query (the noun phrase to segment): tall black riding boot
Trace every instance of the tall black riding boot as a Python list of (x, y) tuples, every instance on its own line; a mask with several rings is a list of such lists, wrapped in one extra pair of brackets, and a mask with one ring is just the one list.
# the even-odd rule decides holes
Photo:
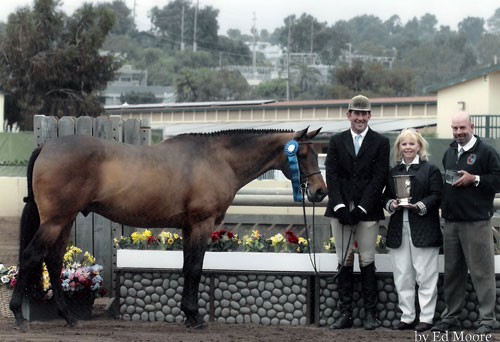
[(337, 278), (339, 297), (338, 305), (341, 313), (341, 315), (330, 327), (330, 329), (341, 329), (348, 328), (352, 326), (352, 306), (353, 298), (352, 300), (353, 284), (353, 266), (343, 266), (339, 265), (340, 271)]
[(376, 318), (376, 307), (378, 291), (377, 290), (377, 283), (375, 271), (375, 267), (374, 262), (364, 267), (360, 267), (361, 271), (362, 281), (362, 289), (364, 302), (365, 314), (364, 326), (365, 330), (373, 330), (377, 328), (379, 324)]

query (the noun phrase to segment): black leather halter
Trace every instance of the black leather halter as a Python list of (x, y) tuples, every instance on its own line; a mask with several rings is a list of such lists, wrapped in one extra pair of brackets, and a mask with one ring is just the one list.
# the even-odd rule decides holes
[[(321, 170), (319, 169), (316, 170), (310, 173), (303, 175), (301, 171), (301, 178), (304, 180), (302, 181), (307, 181), (308, 178), (314, 175), (322, 173), (321, 172)], [(312, 141), (302, 141), (304, 142), (299, 142), (298, 141), (299, 145), (304, 144), (312, 144)]]

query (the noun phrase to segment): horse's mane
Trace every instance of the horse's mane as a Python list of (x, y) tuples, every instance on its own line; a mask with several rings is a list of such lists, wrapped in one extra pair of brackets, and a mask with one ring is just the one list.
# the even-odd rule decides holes
[(275, 129), (236, 129), (232, 130), (224, 130), (215, 132), (207, 133), (186, 133), (178, 135), (180, 136), (226, 136), (230, 136), (244, 134), (262, 134), (283, 133), (287, 133), (294, 132), (293, 130)]

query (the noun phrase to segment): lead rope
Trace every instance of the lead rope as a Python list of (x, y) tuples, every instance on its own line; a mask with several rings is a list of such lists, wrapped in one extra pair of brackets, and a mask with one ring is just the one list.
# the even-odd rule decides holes
[[(316, 255), (315, 244), (313, 240), (309, 238), (309, 234), (307, 226), (307, 218), (305, 206), (305, 197), (306, 185), (301, 183), (302, 201), (303, 215), (306, 238), (308, 242), (309, 246), (308, 252), (311, 264), (314, 270), (315, 275), (319, 277), (319, 273), (317, 270), (316, 259)], [(344, 249), (344, 224), (342, 227), (342, 248), (344, 252), (340, 266), (336, 273), (331, 280), (327, 280), (328, 283), (334, 283), (342, 270), (344, 266), (349, 250), (350, 243), (353, 235), (354, 230), (351, 228), (347, 245), (347, 248)], [(313, 237), (315, 237), (315, 204), (316, 203), (312, 202), (313, 206), (312, 221), (312, 227)], [(311, 253), (311, 248), (312, 250), (312, 256)]]
[[(305, 201), (305, 194), (307, 185), (304, 183), (301, 184), (302, 197), (302, 201), (303, 215), (306, 238), (308, 242), (308, 252), (311, 264), (313, 268), (315, 275), (319, 277), (319, 273), (317, 270), (316, 260), (315, 245), (313, 240), (309, 238), (309, 234), (307, 225), (307, 221)], [(315, 215), (315, 203), (313, 202), (312, 225), (312, 232), (314, 238), (315, 236), (315, 223), (314, 219)], [(310, 254), (312, 249), (312, 255)]]
[(344, 249), (344, 225), (342, 225), (342, 249), (345, 251), (340, 266), (337, 270), (337, 272), (333, 277), (332, 279), (327, 281), (329, 283), (334, 283), (341, 272), (345, 264), (345, 261), (347, 257), (349, 251), (351, 239), (354, 231), (353, 227), (351, 225), (351, 229), (347, 245), (347, 248)]

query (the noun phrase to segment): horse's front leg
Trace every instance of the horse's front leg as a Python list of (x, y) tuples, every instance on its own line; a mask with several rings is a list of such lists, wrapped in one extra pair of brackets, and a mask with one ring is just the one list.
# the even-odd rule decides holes
[(207, 246), (208, 239), (214, 226), (214, 219), (209, 219), (187, 228), (183, 229), (183, 248), (184, 262), (183, 266), (184, 284), (181, 307), (186, 316), (185, 326), (199, 329), (207, 327), (207, 324), (199, 313), (198, 309), (198, 294), (203, 265), (204, 257)]

